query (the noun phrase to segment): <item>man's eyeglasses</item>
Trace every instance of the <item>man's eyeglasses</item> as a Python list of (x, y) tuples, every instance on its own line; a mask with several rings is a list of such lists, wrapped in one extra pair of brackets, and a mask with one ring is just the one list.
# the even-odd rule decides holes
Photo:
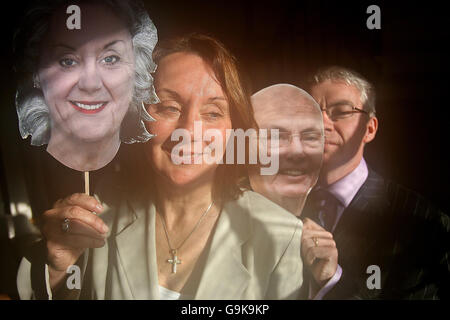
[(336, 105), (329, 106), (331, 107), (321, 109), (321, 111), (324, 111), (327, 115), (330, 120), (335, 121), (351, 117), (356, 113), (360, 113), (369, 114), (368, 112), (362, 109), (361, 109), (349, 104), (336, 104)]

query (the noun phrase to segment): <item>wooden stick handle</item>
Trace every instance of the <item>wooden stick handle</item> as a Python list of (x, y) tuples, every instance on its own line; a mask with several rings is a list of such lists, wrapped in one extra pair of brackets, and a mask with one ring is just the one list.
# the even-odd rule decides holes
[(88, 195), (90, 194), (89, 187), (89, 171), (85, 171), (87, 172), (84, 172), (84, 182), (85, 190), (85, 194)]

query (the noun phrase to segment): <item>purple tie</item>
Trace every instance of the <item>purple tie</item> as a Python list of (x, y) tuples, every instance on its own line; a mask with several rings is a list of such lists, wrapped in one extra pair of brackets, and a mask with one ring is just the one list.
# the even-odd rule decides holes
[(315, 198), (313, 200), (316, 205), (317, 215), (316, 222), (319, 222), (322, 227), (324, 227), (327, 231), (332, 232), (336, 221), (337, 212), (338, 204), (338, 200), (329, 192), (323, 189), (319, 189), (314, 191), (313, 197)]

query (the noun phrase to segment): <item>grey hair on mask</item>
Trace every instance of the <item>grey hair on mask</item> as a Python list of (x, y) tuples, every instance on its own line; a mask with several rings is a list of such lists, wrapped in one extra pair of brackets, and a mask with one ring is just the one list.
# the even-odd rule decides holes
[(134, 91), (128, 111), (122, 122), (120, 132), (120, 140), (125, 143), (144, 142), (149, 140), (153, 135), (146, 130), (144, 121), (155, 121), (144, 108), (144, 103), (154, 104), (159, 102), (153, 83), (152, 73), (156, 71), (156, 65), (152, 58), (153, 51), (158, 40), (156, 27), (149, 17), (141, 1), (137, 0), (93, 0), (89, 1), (83, 0), (42, 0), (33, 2), (32, 6), (25, 15), (22, 24), (14, 35), (14, 52), (16, 59), (14, 67), (19, 79), (18, 88), (16, 94), (16, 108), (18, 116), (20, 134), (24, 139), (31, 135), (31, 144), (37, 146), (49, 143), (51, 132), (51, 120), (49, 110), (36, 78), (37, 70), (39, 63), (40, 45), (49, 28), (50, 20), (54, 12), (63, 5), (79, 4), (84, 2), (95, 3), (108, 7), (120, 18), (125, 22), (131, 35), (135, 60)]

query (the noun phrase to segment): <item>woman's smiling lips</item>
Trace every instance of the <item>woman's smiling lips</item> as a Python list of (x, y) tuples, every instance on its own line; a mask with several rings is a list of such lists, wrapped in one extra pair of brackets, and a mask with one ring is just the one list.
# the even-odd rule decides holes
[(175, 152), (174, 154), (173, 151), (163, 147), (163, 151), (167, 154), (169, 158), (174, 160), (180, 164), (198, 164), (202, 163), (203, 153), (196, 153), (192, 152), (184, 153), (183, 150), (179, 150), (179, 153)]
[(76, 110), (86, 114), (94, 114), (99, 112), (103, 110), (108, 102), (102, 102), (93, 101), (95, 102), (79, 101), (70, 101), (71, 104)]

